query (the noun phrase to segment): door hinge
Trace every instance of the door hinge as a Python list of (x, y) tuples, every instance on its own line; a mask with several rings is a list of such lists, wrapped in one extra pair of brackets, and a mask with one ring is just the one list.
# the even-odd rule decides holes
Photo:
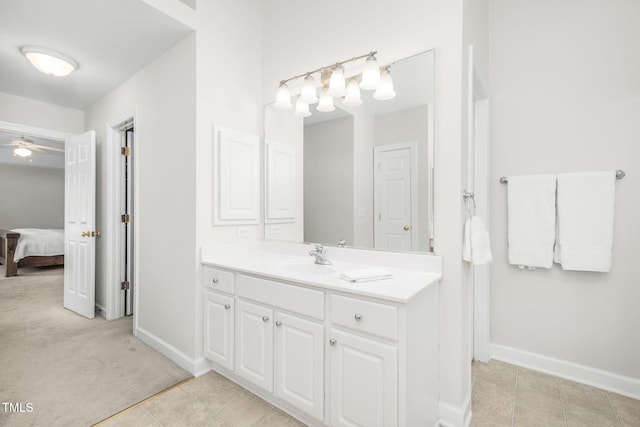
[(130, 223), (130, 219), (131, 219), (129, 214), (125, 214), (121, 215), (121, 222), (124, 223)]
[(121, 155), (126, 156), (130, 156), (131, 152), (131, 151), (130, 147), (121, 147)]
[(129, 290), (130, 288), (130, 282), (128, 281), (124, 281), (122, 282), (121, 283), (121, 290)]

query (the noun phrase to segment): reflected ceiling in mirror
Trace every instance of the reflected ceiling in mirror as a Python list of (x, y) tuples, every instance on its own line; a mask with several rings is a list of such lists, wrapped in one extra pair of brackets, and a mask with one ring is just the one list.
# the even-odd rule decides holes
[(316, 104), (310, 105), (311, 116), (304, 118), (296, 117), (292, 111), (281, 111), (270, 105), (265, 108), (265, 239), (337, 245), (344, 241), (345, 246), (386, 250), (431, 252), (433, 231), (433, 78), (434, 54), (430, 51), (389, 64), (396, 97), (388, 100), (373, 99), (373, 91), (361, 90), (362, 106), (346, 107), (340, 98), (334, 98), (336, 109), (331, 112), (316, 111)]

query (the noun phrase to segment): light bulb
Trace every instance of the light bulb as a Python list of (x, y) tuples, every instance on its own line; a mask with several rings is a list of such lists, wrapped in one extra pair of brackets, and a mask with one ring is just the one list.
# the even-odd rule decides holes
[(311, 113), (309, 109), (309, 104), (302, 102), (299, 97), (296, 102), (296, 105), (294, 115), (297, 117), (307, 117), (311, 116)]
[(26, 157), (31, 156), (32, 152), (27, 148), (23, 147), (19, 147), (14, 150), (14, 152), (15, 154), (21, 157)]
[(370, 55), (366, 60), (362, 77), (360, 84), (360, 88), (366, 90), (372, 90), (377, 89), (380, 83), (380, 71), (378, 66), (377, 61), (374, 55)]
[(317, 108), (318, 111), (325, 112), (330, 112), (335, 110), (334, 102), (333, 101), (333, 97), (329, 93), (329, 89), (327, 85), (322, 88), (321, 94)]
[(312, 104), (318, 102), (318, 98), (316, 93), (316, 89), (312, 75), (307, 74), (304, 80), (303, 86), (301, 90), (300, 99), (303, 103)]
[(388, 67), (382, 70), (380, 77), (381, 81), (379, 86), (376, 90), (373, 95), (374, 98), (380, 100), (388, 100), (393, 98), (397, 95), (393, 87), (393, 82)]
[(346, 95), (343, 101), (343, 104), (350, 107), (354, 107), (362, 105), (363, 102), (361, 98), (360, 89), (358, 83), (356, 79), (350, 79), (347, 85), (346, 90)]
[(289, 89), (286, 83), (281, 83), (278, 89), (276, 96), (276, 100), (274, 104), (274, 107), (280, 110), (288, 110), (292, 108), (290, 93)]
[(341, 65), (337, 65), (333, 71), (330, 78), (329, 87), (329, 94), (334, 97), (342, 97), (346, 95), (345, 82), (344, 69)]

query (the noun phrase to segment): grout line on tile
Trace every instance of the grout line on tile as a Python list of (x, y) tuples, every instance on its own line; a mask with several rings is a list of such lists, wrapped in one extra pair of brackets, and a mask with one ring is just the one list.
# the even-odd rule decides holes
[(563, 414), (564, 425), (568, 427), (568, 422), (563, 395), (562, 389), (561, 386), (561, 382), (562, 381), (558, 380), (558, 391), (560, 396), (560, 400)]
[(163, 427), (163, 424), (158, 420), (145, 408), (141, 406), (140, 407), (158, 426)]
[(610, 393), (607, 391), (605, 391), (605, 393), (607, 397), (608, 402), (613, 411), (617, 421), (618, 425), (622, 426), (623, 425), (620, 418), (618, 414), (618, 412), (610, 397)]
[(514, 389), (514, 393), (512, 411), (511, 426), (513, 427), (515, 422), (515, 416), (516, 404), (518, 380), (519, 372), (520, 368), (516, 366), (516, 375)]

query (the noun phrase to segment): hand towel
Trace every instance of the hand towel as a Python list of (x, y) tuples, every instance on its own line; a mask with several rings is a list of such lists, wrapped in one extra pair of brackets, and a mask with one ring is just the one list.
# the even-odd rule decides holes
[(611, 269), (612, 257), (616, 171), (572, 173), (558, 175), (558, 227), (559, 257), (563, 270), (569, 270), (607, 272)]
[(392, 278), (392, 274), (390, 272), (380, 269), (372, 268), (370, 269), (361, 269), (348, 271), (341, 273), (341, 278), (348, 281), (353, 282), (362, 282), (387, 279)]
[(508, 251), (509, 263), (518, 266), (550, 268), (552, 266), (555, 237), (555, 227), (556, 209), (555, 205), (556, 181), (556, 175), (533, 175), (531, 176), (517, 176), (509, 177), (508, 186)]
[(491, 263), (493, 259), (490, 247), (490, 240), (488, 231), (486, 231), (484, 223), (479, 216), (474, 216), (466, 220), (464, 233), (463, 256), (463, 260), (473, 263), (475, 265), (481, 265)]

